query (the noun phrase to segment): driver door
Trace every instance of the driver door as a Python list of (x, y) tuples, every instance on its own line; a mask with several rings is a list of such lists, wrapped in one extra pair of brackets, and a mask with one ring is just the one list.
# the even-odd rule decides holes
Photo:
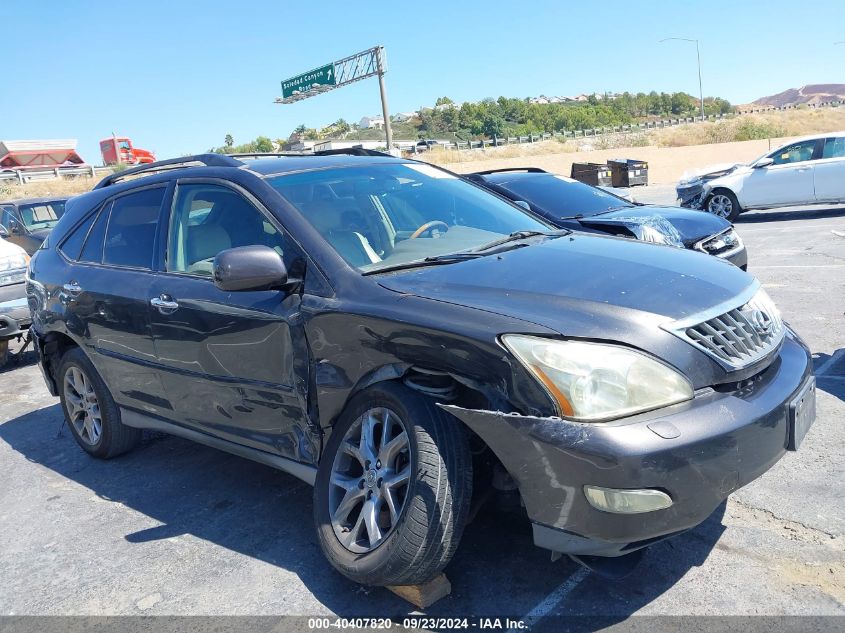
[(173, 201), (167, 241), (166, 272), (158, 275), (149, 299), (154, 342), (162, 379), (178, 423), (238, 443), (274, 452), (299, 461), (314, 462), (317, 454), (306, 425), (303, 367), (307, 367), (307, 350), (299, 319), (299, 295), (275, 291), (224, 292), (215, 286), (212, 276), (214, 256), (229, 248), (258, 244), (276, 249), (287, 261), (289, 271), (293, 265), (289, 240), (252, 199), (239, 190), (217, 182), (179, 181)]
[(750, 208), (812, 204), (815, 200), (814, 176), (813, 172), (814, 166), (813, 159), (816, 153), (818, 140), (809, 140), (794, 143), (769, 155), (774, 161), (770, 166), (756, 168), (745, 178), (740, 196), (742, 206)]

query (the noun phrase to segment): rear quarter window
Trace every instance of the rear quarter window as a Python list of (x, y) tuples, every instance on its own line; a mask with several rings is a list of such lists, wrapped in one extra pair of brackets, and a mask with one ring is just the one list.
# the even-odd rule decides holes
[(72, 260), (78, 260), (80, 256), (86, 238), (94, 222), (97, 217), (97, 213), (93, 213), (80, 224), (72, 231), (59, 247), (59, 250), (67, 257)]

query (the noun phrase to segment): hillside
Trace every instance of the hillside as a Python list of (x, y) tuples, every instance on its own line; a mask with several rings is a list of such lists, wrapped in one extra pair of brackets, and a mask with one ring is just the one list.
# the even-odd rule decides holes
[(845, 99), (845, 84), (809, 84), (797, 89), (792, 88), (776, 94), (760, 98), (753, 102), (753, 105), (780, 107), (788, 105), (813, 104)]

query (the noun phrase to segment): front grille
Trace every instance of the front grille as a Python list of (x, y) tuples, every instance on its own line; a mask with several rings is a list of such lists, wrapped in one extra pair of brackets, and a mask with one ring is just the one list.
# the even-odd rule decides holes
[(776, 350), (783, 340), (785, 328), (777, 309), (763, 289), (758, 289), (751, 299), (735, 308), (723, 312), (699, 322), (691, 321), (673, 329), (674, 333), (682, 337), (729, 369), (740, 369), (760, 360)]

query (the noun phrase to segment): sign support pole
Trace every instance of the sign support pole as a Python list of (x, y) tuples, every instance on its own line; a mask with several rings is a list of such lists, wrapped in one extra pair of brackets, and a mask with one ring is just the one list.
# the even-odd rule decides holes
[(383, 65), (383, 48), (379, 47), (377, 51), (377, 69), (382, 108), (386, 138), (387, 151), (390, 153), (393, 145), (393, 138), (388, 106), (385, 83), (384, 76), (385, 71)]

